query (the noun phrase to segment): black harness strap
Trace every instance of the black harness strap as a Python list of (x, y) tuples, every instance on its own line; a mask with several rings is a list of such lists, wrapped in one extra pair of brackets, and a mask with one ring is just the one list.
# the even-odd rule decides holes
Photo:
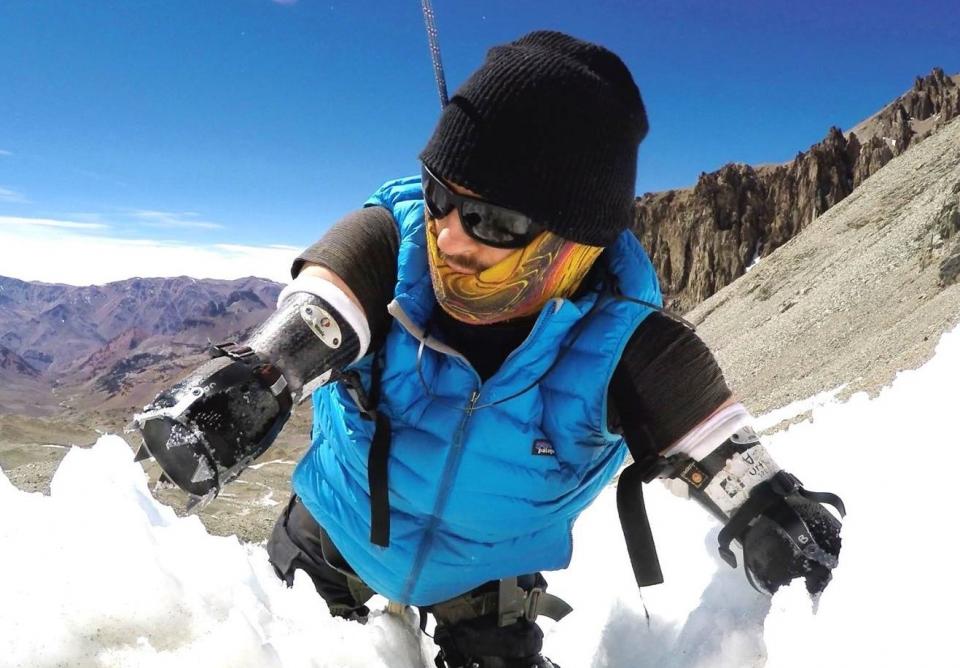
[(643, 498), (643, 487), (644, 469), (634, 462), (621, 473), (617, 487), (617, 506), (628, 553), (637, 584), (641, 587), (659, 584), (664, 581)]
[(771, 479), (756, 486), (750, 493), (749, 497), (731, 517), (727, 523), (718, 534), (719, 551), (720, 555), (731, 568), (736, 568), (737, 564), (736, 558), (729, 546), (733, 539), (740, 539), (752, 521), (785, 495), (775, 490)]
[(636, 406), (630, 404), (629, 399), (632, 395), (628, 374), (619, 364), (612, 377), (610, 387), (625, 438), (634, 462), (621, 473), (617, 485), (617, 507), (632, 568), (639, 587), (655, 585), (664, 581), (643, 498), (643, 483), (649, 476), (649, 471), (661, 459), (656, 451), (643, 417)]
[(388, 478), (388, 469), (391, 435), (391, 427), (388, 418), (381, 412), (375, 412), (376, 425), (368, 461), (368, 481), (370, 492), (371, 514), (371, 542), (382, 547), (389, 546), (390, 516)]
[(346, 386), (360, 410), (363, 418), (375, 422), (375, 429), (368, 457), (368, 481), (371, 510), (371, 529), (370, 540), (373, 544), (383, 547), (389, 547), (390, 523), (390, 515), (388, 473), (389, 456), (391, 443), (391, 427), (388, 417), (377, 409), (380, 397), (380, 382), (381, 378), (379, 356), (375, 354), (372, 361), (371, 374), (371, 385), (369, 393), (365, 391), (356, 372), (348, 372), (343, 374), (340, 379)]

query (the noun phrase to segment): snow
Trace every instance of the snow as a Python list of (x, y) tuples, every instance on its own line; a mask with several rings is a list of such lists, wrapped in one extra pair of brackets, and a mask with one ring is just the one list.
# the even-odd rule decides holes
[(366, 627), (330, 618), (308, 579), (299, 577), (293, 589), (287, 591), (273, 573), (261, 546), (241, 545), (236, 539), (209, 536), (197, 517), (180, 518), (150, 496), (142, 469), (134, 463), (128, 446), (117, 436), (102, 436), (92, 449), (72, 448), (52, 480), (50, 497), (20, 492), (0, 474), (0, 602), (0, 666), (38, 668), (50, 666), (243, 667), (285, 666), (342, 667), (392, 666), (413, 668), (425, 665), (419, 656), (419, 642), (408, 625), (388, 615), (377, 616)]
[(758, 417), (755, 419), (754, 428), (762, 432), (777, 425), (782, 422), (801, 415), (806, 412), (811, 411), (815, 408), (836, 401), (836, 396), (848, 386), (844, 383), (834, 389), (823, 392), (806, 399), (796, 401)]
[(271, 464), (285, 464), (289, 465), (298, 463), (295, 461), (279, 459), (267, 461), (249, 466), (248, 469), (255, 470)]
[[(840, 493), (848, 507), (840, 565), (815, 610), (801, 583), (782, 590), (771, 599), (751, 590), (741, 571), (728, 568), (716, 555), (718, 525), (694, 503), (681, 501), (659, 485), (648, 485), (646, 499), (667, 583), (637, 591), (623, 545), (612, 489), (602, 495), (575, 526), (575, 557), (568, 571), (547, 574), (552, 590), (576, 608), (563, 622), (540, 621), (546, 633), (545, 652), (567, 668), (656, 668), (959, 665), (949, 645), (957, 618), (952, 606), (960, 591), (952, 566), (956, 559), (951, 506), (955, 495), (950, 461), (957, 443), (952, 423), (960, 358), (960, 329), (943, 336), (934, 358), (919, 370), (905, 372), (874, 399), (859, 393), (842, 404), (829, 392), (757, 422), (771, 424), (808, 410), (813, 417), (764, 439), (774, 458), (813, 489)], [(262, 546), (208, 535), (196, 517), (180, 518), (150, 496), (143, 473), (123, 440), (106, 434), (91, 449), (72, 448), (56, 473), (49, 496), (20, 492), (0, 473), (0, 666), (273, 667), (427, 667), (436, 648), (416, 631), (414, 621), (378, 612), (366, 626), (330, 618), (307, 577), (288, 590), (273, 575)]]
[(758, 240), (755, 245), (753, 253), (751, 259), (745, 268), (745, 272), (751, 271), (760, 262), (761, 258), (761, 242)]

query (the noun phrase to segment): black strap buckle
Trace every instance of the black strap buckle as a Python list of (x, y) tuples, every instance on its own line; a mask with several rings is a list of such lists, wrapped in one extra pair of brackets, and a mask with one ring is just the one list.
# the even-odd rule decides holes
[(227, 341), (216, 344), (212, 344), (210, 353), (213, 358), (225, 356), (235, 360), (250, 364), (256, 364), (259, 360), (254, 350), (248, 346), (234, 341)]
[(380, 391), (380, 371), (378, 357), (376, 354), (372, 360), (370, 393), (366, 392), (360, 377), (354, 369), (340, 373), (336, 379), (344, 385), (358, 407), (363, 418), (375, 422), (375, 427), (368, 458), (368, 484), (370, 495), (371, 517), (371, 543), (383, 547), (389, 547), (390, 519), (388, 469), (391, 440), (391, 427), (389, 419), (383, 412), (378, 410)]
[(643, 478), (644, 483), (649, 483), (658, 478), (673, 478), (678, 476), (686, 466), (695, 461), (688, 456), (682, 453), (678, 453), (669, 457), (665, 457), (661, 455), (652, 455), (637, 463), (643, 473)]
[(342, 384), (347, 390), (356, 405), (360, 410), (363, 418), (369, 420), (375, 420), (375, 415), (376, 407), (371, 400), (362, 383), (359, 374), (354, 370), (341, 372), (336, 380)]
[(540, 614), (558, 621), (564, 617), (572, 611), (572, 607), (567, 603), (555, 595), (548, 594), (542, 586), (535, 586), (529, 590), (525, 590), (518, 586), (518, 577), (509, 577), (499, 581), (497, 601), (498, 626), (502, 627), (512, 625), (522, 618), (534, 622)]
[(272, 364), (264, 362), (250, 346), (233, 341), (226, 341), (221, 343), (211, 345), (210, 353), (213, 358), (226, 357), (247, 365), (252, 368), (254, 374), (262, 386), (268, 390), (277, 400), (282, 412), (289, 412), (293, 404), (293, 398), (290, 392), (288, 384), (280, 369)]

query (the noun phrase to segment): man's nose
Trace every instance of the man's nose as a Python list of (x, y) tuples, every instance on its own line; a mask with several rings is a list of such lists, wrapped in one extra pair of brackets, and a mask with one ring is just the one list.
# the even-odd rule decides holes
[(441, 252), (447, 255), (457, 255), (474, 252), (478, 243), (464, 231), (458, 212), (455, 207), (448, 215), (436, 220), (437, 228), (437, 245)]

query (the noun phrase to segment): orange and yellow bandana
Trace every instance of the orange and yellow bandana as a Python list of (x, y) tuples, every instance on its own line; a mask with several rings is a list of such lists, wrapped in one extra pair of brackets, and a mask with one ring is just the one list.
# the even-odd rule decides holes
[(435, 222), (428, 218), (426, 228), (430, 272), (437, 301), (451, 317), (469, 324), (490, 324), (537, 313), (550, 299), (570, 297), (577, 289), (603, 248), (576, 243), (545, 231), (526, 246), (517, 250), (493, 266), (475, 274), (459, 273), (448, 267), (441, 258), (437, 244)]

